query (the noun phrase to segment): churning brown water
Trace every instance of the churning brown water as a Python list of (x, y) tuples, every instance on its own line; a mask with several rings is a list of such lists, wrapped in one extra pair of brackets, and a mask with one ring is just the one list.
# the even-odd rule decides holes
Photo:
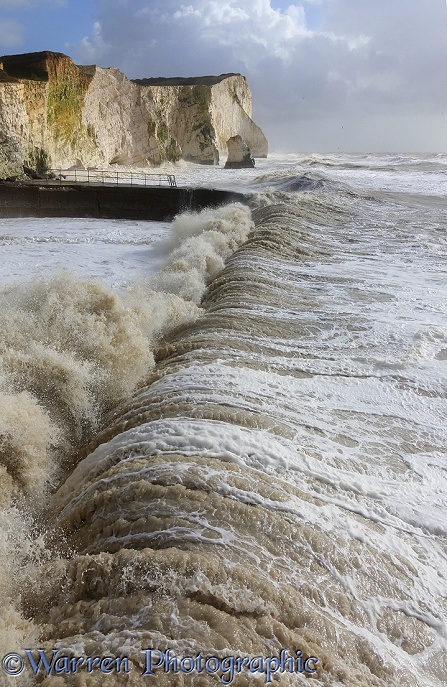
[[(2, 588), (10, 600), (3, 608), (4, 652), (36, 648), (67, 657), (120, 657), (119, 672), (61, 662), (34, 675), (30, 663), (10, 684), (86, 687), (162, 685), (266, 684), (297, 685), (308, 683), (344, 687), (441, 686), (447, 681), (446, 624), (445, 392), (447, 333), (442, 324), (444, 239), (425, 201), (424, 210), (404, 195), (358, 192), (323, 176), (309, 189), (300, 176), (282, 172), (260, 181), (252, 210), (239, 206), (177, 219), (177, 241), (164, 272), (122, 297), (99, 285), (65, 276), (8, 290), (3, 297), (2, 493), (5, 529)], [(170, 650), (179, 663), (147, 670), (150, 649), (154, 665)], [(272, 660), (284, 650), (297, 659), (284, 670)]]

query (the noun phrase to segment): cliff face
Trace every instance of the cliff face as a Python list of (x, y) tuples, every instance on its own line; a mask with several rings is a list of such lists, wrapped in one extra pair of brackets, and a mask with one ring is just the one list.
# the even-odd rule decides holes
[(117, 68), (77, 67), (68, 56), (58, 53), (44, 52), (0, 57), (0, 177), (13, 173), (24, 163), (32, 166), (68, 167), (76, 164), (91, 167), (116, 163), (143, 166), (181, 158), (211, 164), (218, 162), (219, 154), (227, 154), (226, 140), (238, 134), (246, 141), (255, 157), (266, 157), (267, 141), (261, 130), (251, 119), (251, 93), (245, 78), (237, 74), (189, 79), (145, 79), (132, 82)]

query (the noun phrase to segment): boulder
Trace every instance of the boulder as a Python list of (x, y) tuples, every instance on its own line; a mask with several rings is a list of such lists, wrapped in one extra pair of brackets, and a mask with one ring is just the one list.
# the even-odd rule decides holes
[(251, 151), (247, 144), (240, 135), (236, 135), (227, 140), (228, 157), (224, 168), (253, 168), (255, 165), (255, 161), (251, 155)]

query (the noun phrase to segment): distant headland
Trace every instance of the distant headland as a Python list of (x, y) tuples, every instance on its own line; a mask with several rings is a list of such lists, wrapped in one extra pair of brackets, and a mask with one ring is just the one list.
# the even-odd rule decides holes
[(153, 78), (130, 80), (117, 68), (102, 68), (95, 65), (78, 66), (65, 54), (46, 51), (0, 57), (0, 178), (16, 174), (26, 166), (36, 168), (83, 166), (96, 167), (113, 164), (151, 166), (182, 159), (204, 164), (218, 164), (220, 154), (227, 155), (227, 140), (240, 135), (254, 157), (266, 157), (268, 149), (267, 138), (251, 118), (251, 93), (245, 77), (238, 74), (184, 78)]

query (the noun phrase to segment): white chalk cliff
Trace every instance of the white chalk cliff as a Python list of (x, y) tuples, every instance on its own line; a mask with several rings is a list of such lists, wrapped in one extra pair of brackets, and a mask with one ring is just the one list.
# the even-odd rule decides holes
[(13, 173), (24, 163), (31, 167), (68, 167), (75, 165), (98, 167), (115, 163), (142, 166), (158, 164), (167, 160), (185, 159), (208, 164), (218, 163), (219, 154), (227, 155), (226, 140), (239, 134), (250, 148), (254, 157), (266, 157), (268, 145), (265, 136), (251, 118), (251, 93), (245, 77), (235, 74), (187, 79), (155, 79), (129, 80), (118, 68), (77, 67), (70, 58), (60, 53), (42, 52), (0, 57), (0, 177)]

